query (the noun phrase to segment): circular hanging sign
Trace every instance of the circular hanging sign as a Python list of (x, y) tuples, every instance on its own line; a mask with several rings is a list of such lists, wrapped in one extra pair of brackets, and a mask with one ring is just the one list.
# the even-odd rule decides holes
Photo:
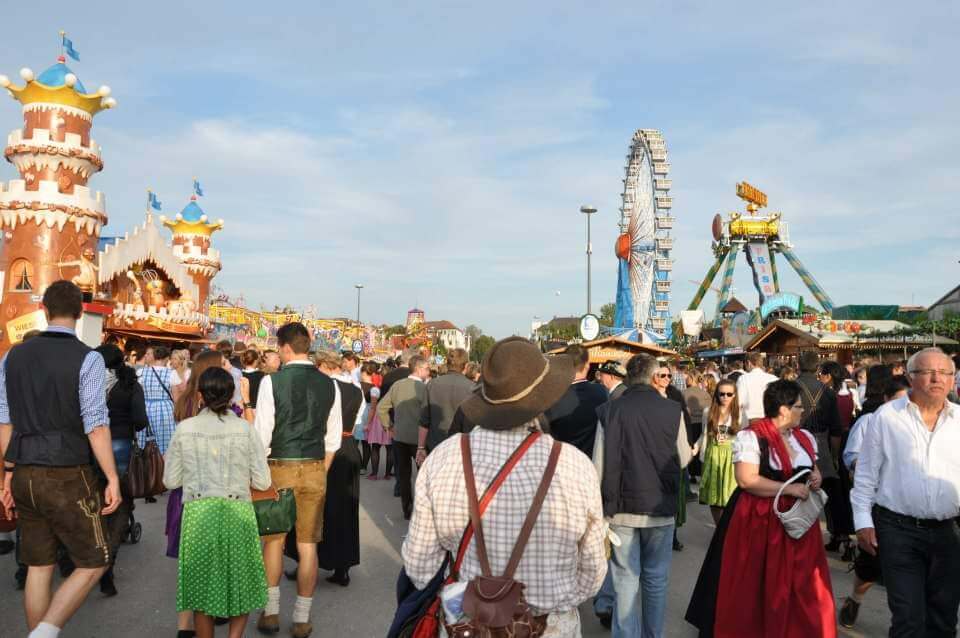
[(352, 342), (352, 349), (354, 353), (359, 354), (363, 352), (363, 344), (361, 340), (357, 339)]
[(600, 326), (598, 317), (592, 314), (586, 314), (580, 318), (579, 330), (581, 338), (587, 341), (591, 341), (595, 339), (599, 336)]

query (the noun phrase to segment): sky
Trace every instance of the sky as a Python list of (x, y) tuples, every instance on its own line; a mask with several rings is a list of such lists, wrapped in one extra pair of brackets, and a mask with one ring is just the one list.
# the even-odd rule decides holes
[[(110, 222), (103, 235), (121, 234), (143, 220), (147, 188), (154, 189), (171, 217), (187, 204), (194, 175), (205, 187), (201, 207), (227, 223), (214, 237), (224, 266), (214, 282), (229, 295), (243, 295), (249, 306), (313, 305), (321, 316), (354, 316), (357, 283), (362, 283), (361, 318), (366, 322), (401, 324), (409, 307), (422, 307), (429, 319), (476, 325), (495, 337), (528, 333), (532, 319), (586, 312), (585, 203), (599, 208), (593, 219), (593, 311), (615, 298), (617, 262), (614, 253), (625, 159), (635, 129), (661, 129), (670, 157), (675, 228), (673, 313), (685, 309), (712, 261), (710, 223), (714, 214), (743, 209), (734, 185), (744, 179), (768, 192), (771, 210), (783, 211), (797, 254), (836, 303), (931, 304), (959, 282), (960, 90), (954, 66), (960, 55), (960, 4), (942, 2), (695, 3), (680, 1), (567, 3), (200, 2), (126, 3), (89, 1), (38, 11), (23, 3), (6, 8), (0, 71), (14, 79), (24, 65), (39, 73), (56, 60), (59, 29), (66, 30), (82, 60), (69, 64), (89, 89), (109, 84), (119, 107), (96, 116), (92, 135), (103, 147), (104, 169), (90, 184), (106, 194)], [(758, 299), (742, 256), (734, 284), (737, 296), (752, 306)], [(19, 126), (19, 103), (0, 101), (0, 129)], [(782, 287), (812, 299), (796, 276), (782, 274)], [(705, 301), (709, 315), (717, 298), (711, 292)], [(18, 177), (8, 164), (1, 179)]]

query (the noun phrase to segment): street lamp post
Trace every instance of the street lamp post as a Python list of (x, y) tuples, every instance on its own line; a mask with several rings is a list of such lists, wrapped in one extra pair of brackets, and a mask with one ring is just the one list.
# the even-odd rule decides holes
[(357, 291), (357, 319), (356, 319), (358, 326), (360, 323), (360, 292), (364, 285), (359, 283), (354, 285)]
[(587, 216), (587, 243), (586, 247), (587, 261), (587, 314), (591, 314), (592, 310), (591, 288), (592, 284), (591, 261), (592, 250), (591, 237), (591, 226), (590, 219), (591, 215), (597, 212), (596, 207), (589, 205), (584, 205), (580, 207), (580, 212)]

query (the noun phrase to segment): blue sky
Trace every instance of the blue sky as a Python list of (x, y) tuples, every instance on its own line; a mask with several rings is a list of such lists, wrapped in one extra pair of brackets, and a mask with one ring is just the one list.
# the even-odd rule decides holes
[[(55, 60), (58, 29), (67, 30), (83, 60), (71, 66), (89, 88), (109, 84), (120, 107), (97, 116), (93, 135), (104, 147), (105, 170), (90, 183), (107, 194), (110, 222), (103, 234), (119, 234), (142, 219), (147, 186), (158, 192), (168, 215), (185, 206), (194, 174), (204, 183), (206, 212), (227, 222), (215, 238), (225, 265), (216, 283), (253, 304), (314, 304), (323, 315), (353, 315), (356, 282), (364, 283), (363, 320), (396, 324), (417, 303), (433, 318), (476, 324), (495, 337), (528, 330), (531, 317), (582, 313), (585, 308), (584, 221), (578, 206), (594, 203), (594, 307), (615, 297), (615, 242), (624, 158), (635, 128), (661, 129), (672, 163), (675, 230), (674, 313), (685, 308), (711, 261), (709, 225), (714, 213), (740, 209), (733, 185), (743, 178), (761, 187), (789, 222), (797, 253), (837, 303), (931, 303), (958, 282), (960, 89), (954, 80), (960, 10), (954, 3), (701, 3), (681, 2), (583, 3), (275, 3), (219, 2), (108, 3), (92, 1), (39, 13), (26, 5), (7, 7), (0, 71), (14, 78), (23, 65), (40, 72)], [(18, 103), (0, 101), (0, 120), (11, 130), (19, 125)], [(757, 298), (742, 260), (735, 286), (746, 302)], [(797, 277), (785, 276), (784, 288), (804, 292)], [(17, 176), (9, 164), (2, 179)]]

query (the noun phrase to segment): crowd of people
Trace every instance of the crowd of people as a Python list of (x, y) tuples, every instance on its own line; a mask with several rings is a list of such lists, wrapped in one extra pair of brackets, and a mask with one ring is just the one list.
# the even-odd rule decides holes
[[(863, 598), (877, 582), (885, 586), (893, 636), (953, 636), (960, 602), (960, 470), (954, 451), (960, 443), (956, 362), (934, 348), (892, 365), (865, 359), (847, 367), (805, 351), (778, 368), (757, 352), (727, 366), (682, 364), (641, 354), (592, 366), (585, 348), (572, 344), (563, 355), (545, 356), (532, 342), (515, 336), (495, 343), (479, 367), (460, 348), (449, 352), (442, 366), (414, 352), (378, 364), (348, 352), (313, 351), (311, 333), (300, 323), (279, 327), (276, 351), (225, 341), (215, 347), (178, 350), (134, 341), (88, 348), (74, 334), (82, 295), (71, 282), (50, 285), (42, 297), (49, 328), (27, 336), (0, 361), (0, 449), (5, 457), (0, 496), (5, 517), (17, 519), (16, 540), (0, 539), (0, 551), (15, 551), (30, 638), (55, 638), (97, 582), (107, 597), (119, 593), (113, 569), (136, 512), (123, 480), (133, 453), (154, 441), (164, 458), (166, 555), (177, 560), (176, 635), (209, 637), (224, 623), (231, 638), (241, 637), (253, 611), (260, 633), (279, 633), (284, 557), (297, 563), (285, 576), (297, 583), (289, 635), (304, 638), (314, 632), (311, 613), (319, 570), (329, 571), (328, 582), (348, 587), (351, 568), (360, 563), (360, 480), (392, 480), (399, 513), (410, 523), (402, 544), (402, 581), (413, 595), (436, 594), (436, 605), (411, 614), (401, 602), (390, 636), (417, 623), (434, 622), (434, 635), (504, 635), (580, 637), (579, 606), (587, 600), (614, 637), (663, 636), (672, 554), (685, 549), (679, 534), (691, 502), (708, 507), (716, 527), (684, 617), (704, 636), (836, 636), (838, 625), (855, 627)], [(826, 554), (851, 564), (855, 585), (837, 606)], [(57, 565), (66, 580), (52, 593)]]

